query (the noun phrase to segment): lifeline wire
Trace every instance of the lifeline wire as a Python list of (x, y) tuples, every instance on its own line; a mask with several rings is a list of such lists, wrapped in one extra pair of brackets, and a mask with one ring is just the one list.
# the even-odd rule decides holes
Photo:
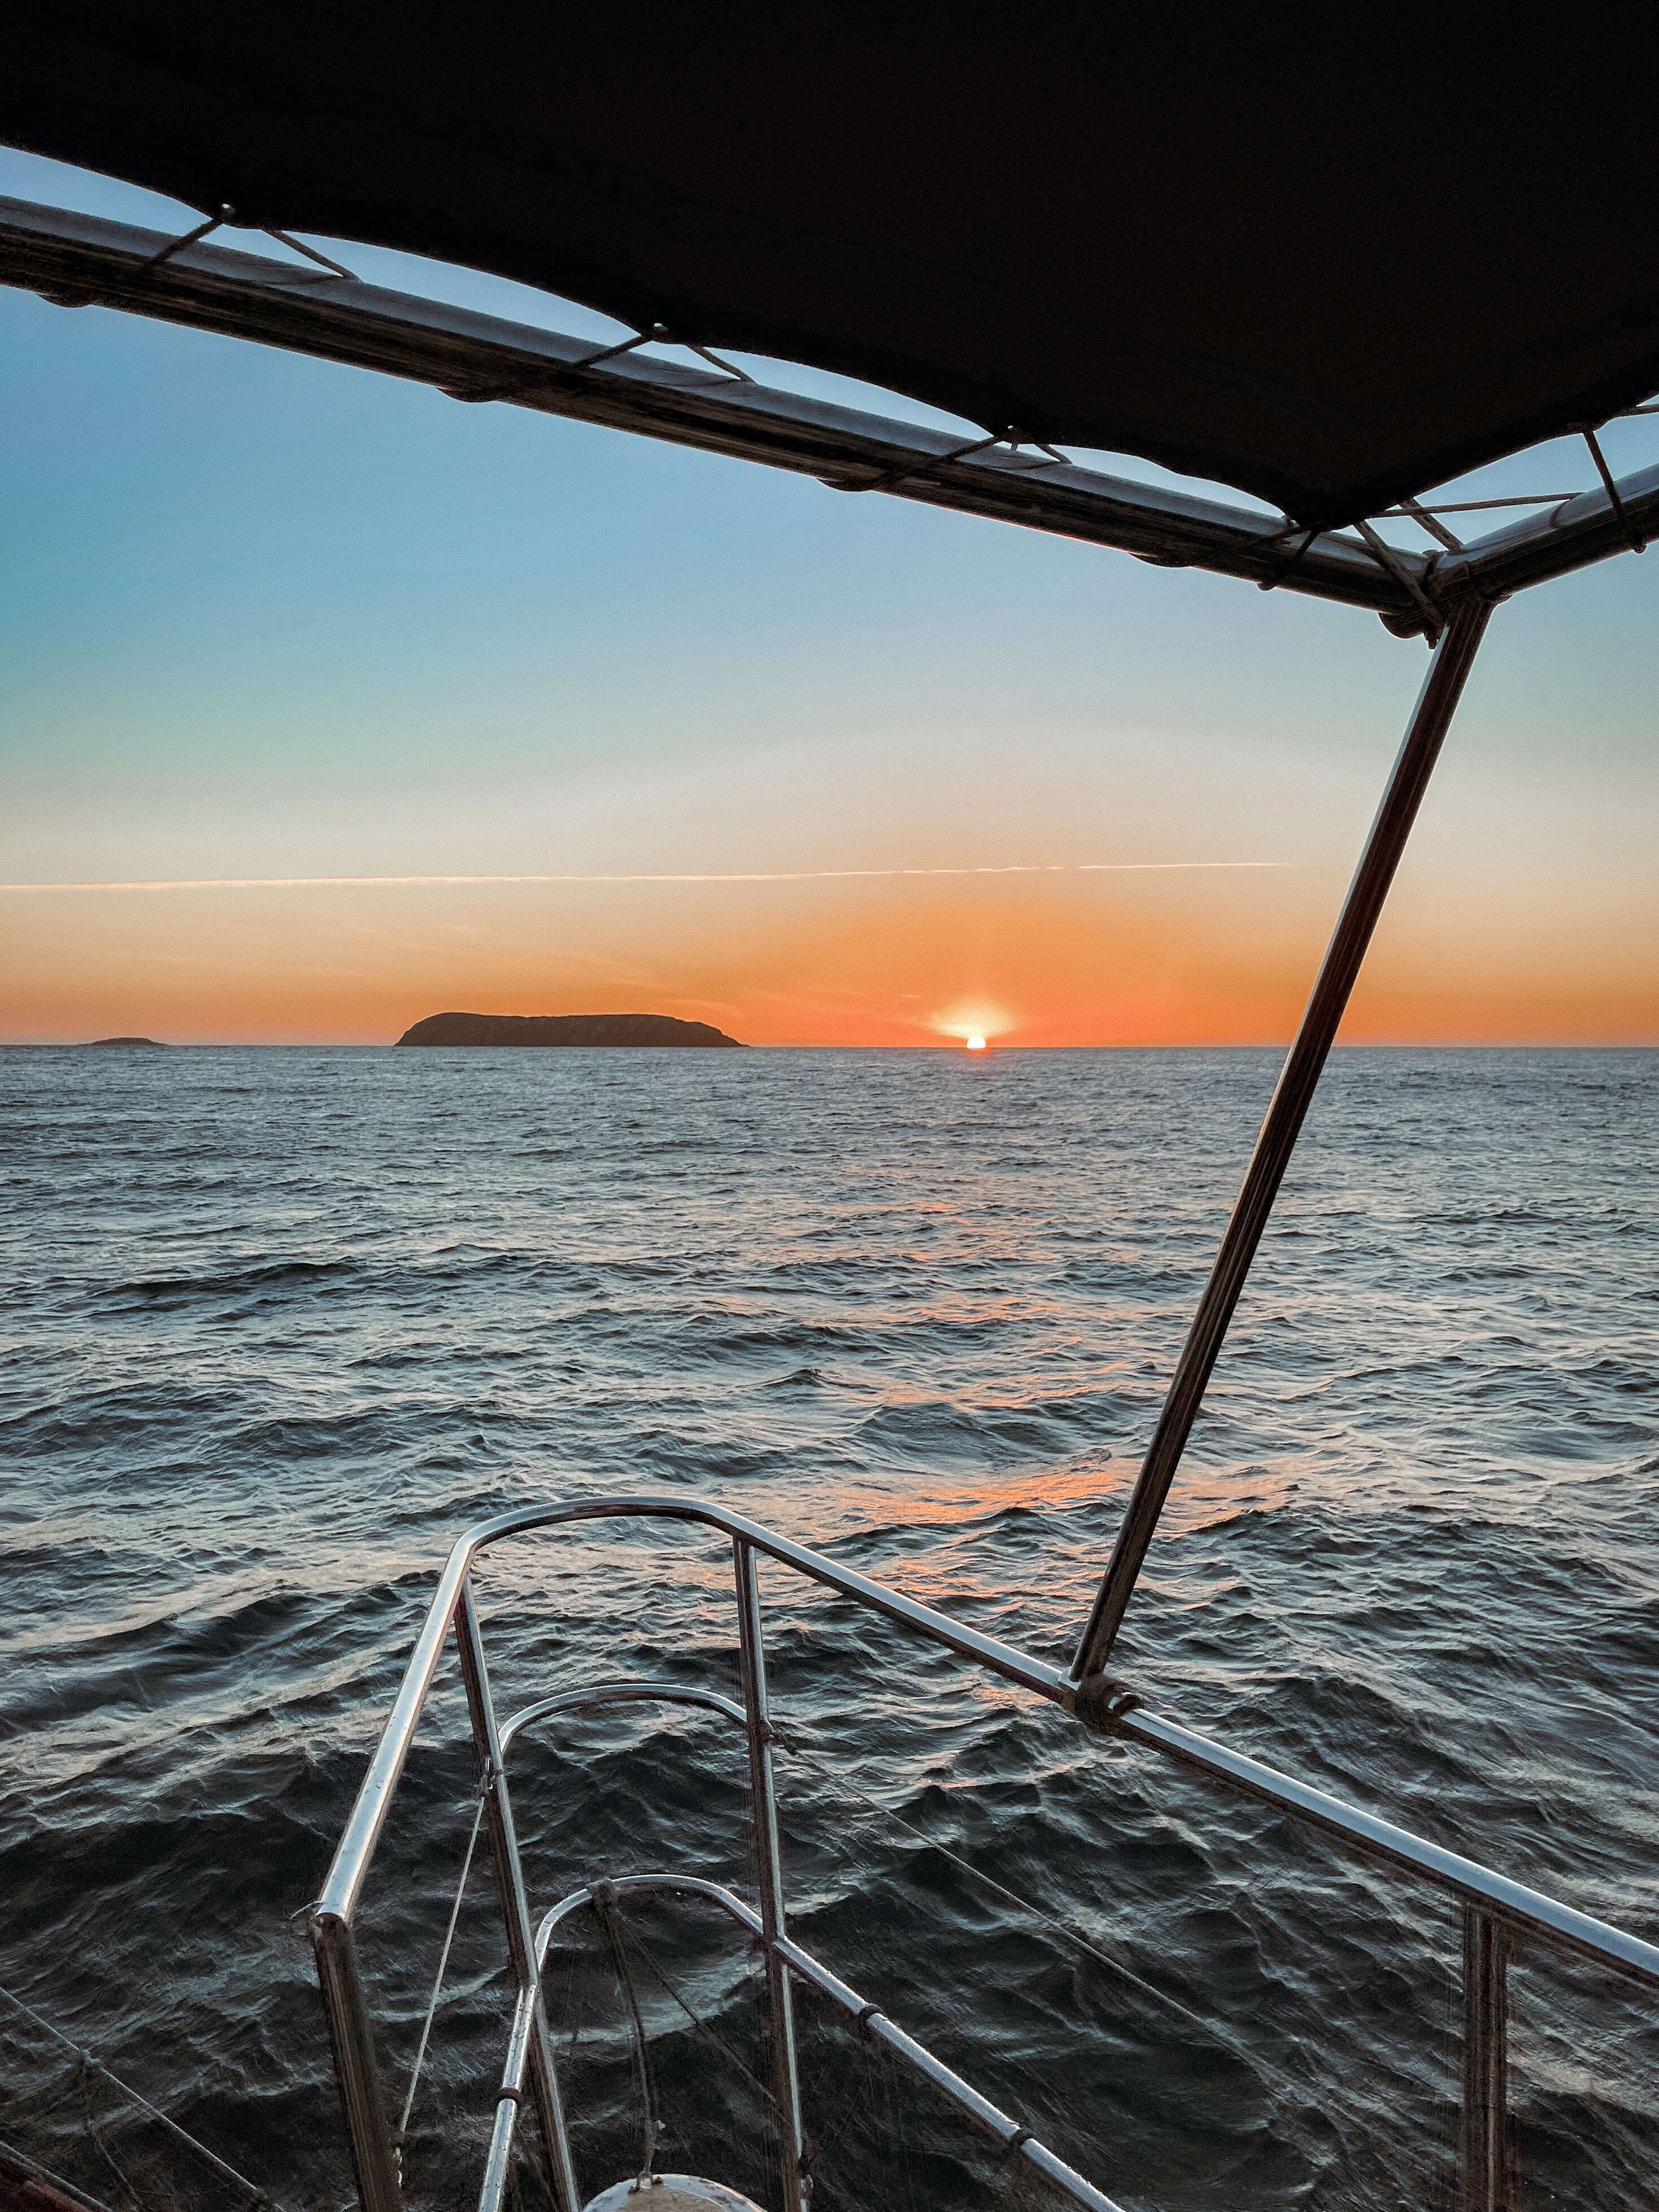
[(271, 2202), (265, 2191), (228, 2163), (125, 2081), (88, 2051), (78, 2045), (9, 1990), (0, 1985), (0, 1996), (76, 2056), (86, 2068), (100, 2074), (148, 2114), (262, 2204)]
[(79, 2070), (82, 2096), (82, 2124), (85, 2132), (120, 2185), (132, 2205), (142, 2212), (142, 2200), (130, 2179), (111, 2150), (98, 2124), (94, 2106), (92, 2087), (94, 2069), (93, 2061), (83, 2052)]
[[(703, 2016), (690, 2004), (635, 1926), (626, 1923), (614, 1903), (608, 1907), (608, 1917), (614, 1924), (617, 1945), (624, 1929), (665, 1991), (690, 2021), (694, 2029), (703, 2035), (758, 2094), (775, 2137), (781, 2138), (784, 2124), (774, 2089), (758, 2078)], [(812, 2147), (814, 2171), (817, 2159), (817, 2137)], [(803, 2149), (802, 2172), (808, 2171)], [(631, 1983), (629, 1989), (629, 2001), (634, 2002)], [(636, 2006), (634, 2014), (637, 2024), (639, 2016)]]
[(705, 2035), (775, 2112), (778, 2101), (774, 2090), (757, 2076), (723, 2039), (703, 2015), (698, 2014), (681, 1993), (635, 1926), (629, 1926), (629, 1935), (666, 1993), (685, 2014), (695, 2028)]
[(658, 2122), (646, 2035), (632, 1972), (628, 1960), (622, 1929), (608, 1885), (600, 1884), (592, 1892), (592, 1906), (604, 1931), (632, 2021), (639, 2070), (643, 2133), (642, 2158), (639, 2178), (641, 2183), (648, 2181), (653, 2174), (657, 2144)]
[(425, 2058), (470, 1874), (485, 1808), (485, 1800), (481, 1794), (451, 1913), (398, 2128), (397, 2137), (400, 2143), (405, 2133)]
[[(828, 1764), (777, 1728), (773, 1723), (773, 1739), (777, 1747), (812, 1766), (836, 1789), (866, 1808), (866, 1817), (886, 1820), (941, 1855), (975, 1880), (1082, 1949), (1116, 1975), (1182, 2017), (1211, 2039), (1222, 2034), (1216, 2022), (1205, 2019), (1105, 1952), (1077, 1929), (1006, 1887), (965, 1858), (842, 1779)], [(1254, 2052), (1246, 2052), (1244, 2063), (1301, 2095), (1303, 2090), (1288, 2072)]]

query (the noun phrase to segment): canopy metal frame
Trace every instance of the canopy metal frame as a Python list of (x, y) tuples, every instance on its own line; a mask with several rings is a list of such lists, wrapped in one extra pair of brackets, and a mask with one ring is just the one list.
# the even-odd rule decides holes
[(67, 307), (103, 306), (398, 376), (470, 402), (496, 402), (622, 429), (811, 476), (842, 491), (874, 491), (1125, 551), (1157, 566), (1198, 568), (1376, 612), (1397, 635), (1436, 637), (1461, 604), (1492, 600), (1625, 550), (1659, 532), (1659, 466), (1575, 495), (1481, 538), (1424, 554), (1232, 506), (1218, 500), (1111, 475), (1022, 441), (1016, 424), (975, 439), (790, 393), (725, 368), (687, 368), (643, 350), (674, 341), (660, 326), (607, 346), (365, 283), (330, 264), (300, 266), (213, 243), (205, 227), (179, 237), (70, 211), (0, 198), (0, 281)]
[(1104, 1671), (1245, 1283), (1492, 611), (1489, 603), (1475, 599), (1460, 605), (1436, 649), (1298, 1029), (1275, 1088), (1206, 1285), (1195, 1312), (1077, 1655), (1073, 1675), (1082, 1682)]

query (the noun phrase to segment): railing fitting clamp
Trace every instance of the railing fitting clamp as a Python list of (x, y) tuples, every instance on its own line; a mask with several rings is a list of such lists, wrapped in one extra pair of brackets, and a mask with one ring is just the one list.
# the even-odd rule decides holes
[(1064, 1709), (1094, 1732), (1112, 1735), (1122, 1734), (1121, 1724), (1129, 1712), (1143, 1703), (1139, 1697), (1124, 1685), (1102, 1672), (1088, 1675), (1065, 1692), (1061, 1700)]
[(315, 1917), (320, 1907), (320, 1899), (312, 1899), (288, 1915), (284, 1923), (285, 1932), (295, 1941), (314, 1947), (315, 1938)]

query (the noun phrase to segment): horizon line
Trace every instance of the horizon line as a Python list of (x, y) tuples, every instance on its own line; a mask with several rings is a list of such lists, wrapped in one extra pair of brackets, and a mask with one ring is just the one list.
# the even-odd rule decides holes
[[(155, 1039), (134, 1036), (50, 1040), (0, 1036), (0, 1050), (78, 1050), (121, 1043), (161, 1049), (386, 1050), (400, 1048), (402, 1039)], [(1498, 1051), (1659, 1052), (1659, 1036), (1650, 1039), (1471, 1038), (1337, 1040), (1332, 1053), (1355, 1051)], [(1292, 1040), (1284, 1037), (1247, 1040), (1127, 1041), (1056, 1043), (988, 1041), (986, 1057), (1006, 1052), (1086, 1051), (1288, 1051)], [(732, 1041), (748, 1051), (928, 1051), (963, 1052), (962, 1039), (940, 1037), (930, 1042), (814, 1042), (803, 1040)], [(635, 1047), (545, 1048), (455, 1046), (449, 1050), (653, 1049)]]
[(757, 884), (816, 881), (1101, 872), (1135, 872), (1236, 870), (1285, 870), (1299, 865), (1290, 861), (1222, 859), (1104, 863), (1015, 864), (798, 871), (672, 872), (358, 875), (265, 878), (0, 882), (0, 893), (140, 892), (341, 887), (358, 888), (647, 884)]

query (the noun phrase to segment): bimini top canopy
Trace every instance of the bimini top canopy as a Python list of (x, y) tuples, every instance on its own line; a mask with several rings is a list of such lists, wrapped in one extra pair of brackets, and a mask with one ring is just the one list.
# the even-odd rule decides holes
[(1132, 8), (1101, 0), (963, 0), (635, 9), (526, 1), (396, 10), (356, 0), (239, 9), (219, 0), (25, 0), (12, 10), (0, 83), (0, 138), (155, 188), (213, 216), (410, 250), (514, 277), (684, 341), (745, 349), (848, 374), (949, 410), (998, 434), (1126, 452), (1260, 495), (1302, 524), (1343, 524), (1563, 429), (1598, 422), (1659, 387), (1659, 15), (1631, 9), (1581, 23), (1553, 11), (1449, 3), (1431, 9)]

